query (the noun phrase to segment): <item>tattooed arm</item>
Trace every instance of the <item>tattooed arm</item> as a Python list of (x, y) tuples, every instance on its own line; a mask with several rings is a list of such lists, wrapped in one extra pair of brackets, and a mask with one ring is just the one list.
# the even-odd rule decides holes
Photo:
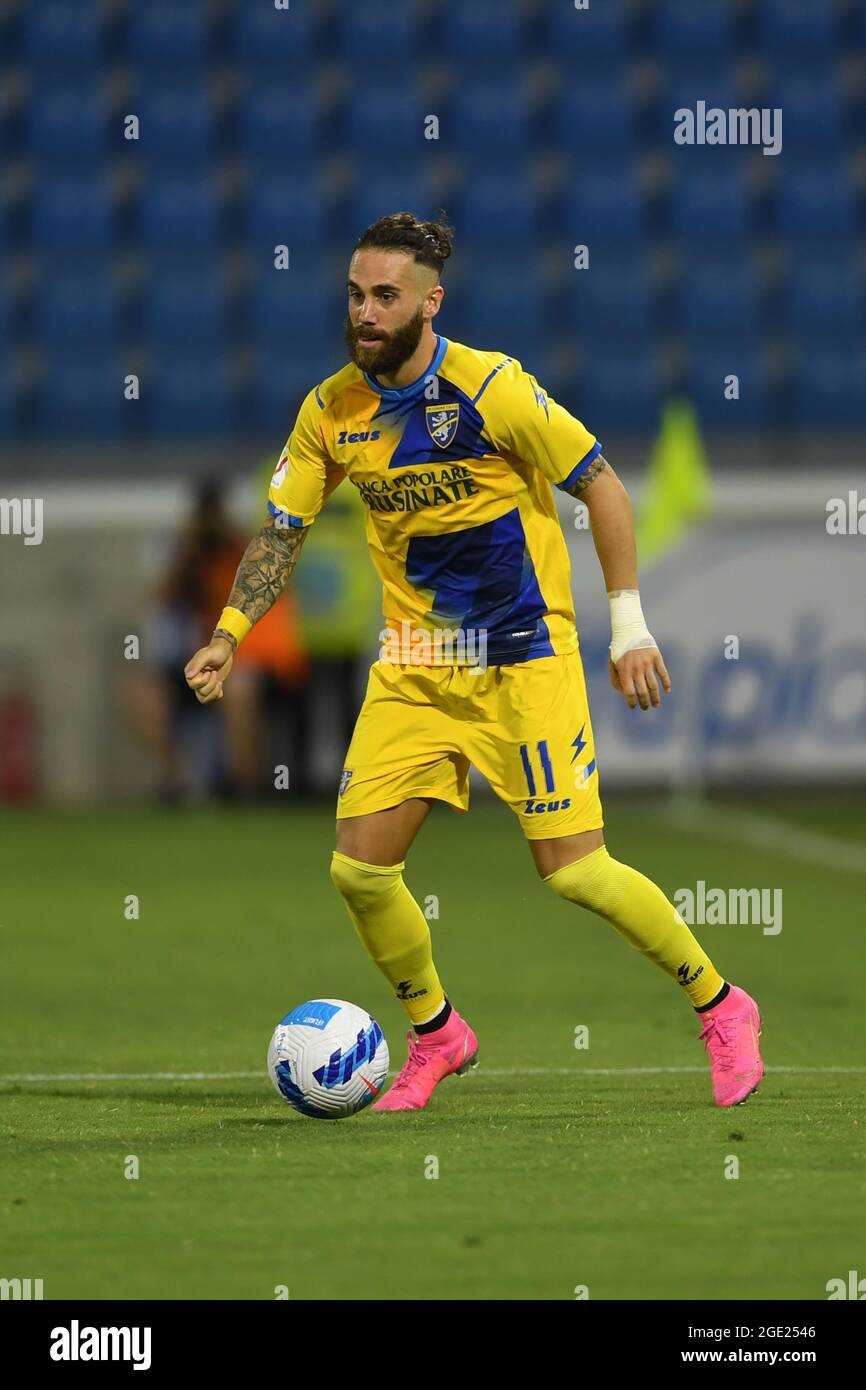
[[(294, 527), (279, 523), (270, 516), (258, 533), (250, 542), (239, 565), (226, 606), (242, 614), (252, 626), (267, 612), (282, 593), (295, 567), (309, 527)], [(237, 636), (219, 626), (213, 634), (210, 644), (196, 652), (185, 668), (185, 677), (200, 703), (205, 704), (223, 697), (223, 683), (230, 671), (238, 644)]]
[[(309, 528), (275, 524), (275, 518), (269, 517), (259, 532), (249, 543), (240, 564), (226, 606), (242, 612), (253, 625), (267, 612), (283, 591), (295, 567), (306, 535)], [(226, 636), (236, 651), (237, 639), (223, 629), (217, 628), (214, 635)]]
[(609, 594), (619, 590), (638, 589), (637, 557), (630, 502), (627, 491), (603, 455), (599, 454), (567, 491), (587, 506), (594, 544), (604, 576), (606, 588)]
[(627, 491), (602, 455), (598, 455), (569, 489), (569, 493), (587, 505), (595, 548), (602, 568), (611, 609), (612, 637), (609, 670), (612, 686), (623, 694), (630, 708), (639, 703), (643, 710), (660, 704), (657, 675), (667, 693), (671, 688), (670, 679), (659, 651), (644, 622), (638, 588), (637, 554), (630, 502)]

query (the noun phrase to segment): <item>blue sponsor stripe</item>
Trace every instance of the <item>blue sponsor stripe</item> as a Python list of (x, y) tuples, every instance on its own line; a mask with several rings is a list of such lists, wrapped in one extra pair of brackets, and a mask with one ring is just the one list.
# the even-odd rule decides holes
[(321, 409), (325, 408), (324, 402), (322, 400), (319, 393), (318, 385), (315, 389), (315, 397), (317, 402)]
[(562, 490), (567, 490), (580, 476), (601, 451), (603, 447), (601, 441), (597, 441), (590, 450), (566, 478), (555, 485)]
[(594, 759), (586, 766), (586, 770), (585, 774), (587, 780), (596, 769), (596, 759)]

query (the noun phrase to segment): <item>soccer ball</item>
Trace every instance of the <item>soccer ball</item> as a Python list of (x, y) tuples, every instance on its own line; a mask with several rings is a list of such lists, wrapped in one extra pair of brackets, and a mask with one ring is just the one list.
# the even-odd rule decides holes
[(317, 999), (301, 1004), (286, 1015), (276, 1027), (268, 1051), (268, 1072), (278, 1093), (300, 1113), (314, 1118), (333, 1119), (355, 1114), (375, 1099), (382, 1089), (389, 1067), (389, 1049), (379, 1024), (361, 1008), (343, 1000)]

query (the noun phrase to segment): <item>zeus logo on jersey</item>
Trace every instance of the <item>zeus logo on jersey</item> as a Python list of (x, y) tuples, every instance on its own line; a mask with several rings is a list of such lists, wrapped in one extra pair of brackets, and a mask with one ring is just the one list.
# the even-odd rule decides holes
[(442, 449), (447, 448), (454, 438), (458, 427), (460, 404), (446, 407), (436, 406), (427, 406), (425, 412), (425, 421), (428, 432), (432, 440)]
[(359, 1065), (374, 1058), (384, 1033), (374, 1019), (369, 1029), (359, 1031), (355, 1045), (344, 1055), (339, 1048), (332, 1053), (327, 1064), (314, 1070), (313, 1075), (316, 1081), (326, 1089), (330, 1089), (348, 1082)]
[(344, 430), (339, 433), (337, 444), (340, 445), (377, 441), (381, 435), (379, 430), (359, 432), (348, 432)]
[(525, 814), (537, 813), (569, 808), (571, 804), (571, 798), (566, 798), (561, 801), (557, 800), (548, 802), (536, 802), (532, 800), (526, 800), (525, 807)]

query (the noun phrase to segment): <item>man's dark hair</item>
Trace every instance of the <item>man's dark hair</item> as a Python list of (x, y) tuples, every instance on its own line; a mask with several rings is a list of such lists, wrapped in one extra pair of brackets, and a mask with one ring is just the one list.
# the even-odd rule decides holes
[(367, 248), (400, 250), (412, 255), (416, 263), (422, 264), (436, 270), (440, 275), (445, 262), (452, 253), (453, 229), (444, 221), (421, 221), (409, 212), (400, 212), (381, 217), (364, 231), (356, 243), (353, 252)]

